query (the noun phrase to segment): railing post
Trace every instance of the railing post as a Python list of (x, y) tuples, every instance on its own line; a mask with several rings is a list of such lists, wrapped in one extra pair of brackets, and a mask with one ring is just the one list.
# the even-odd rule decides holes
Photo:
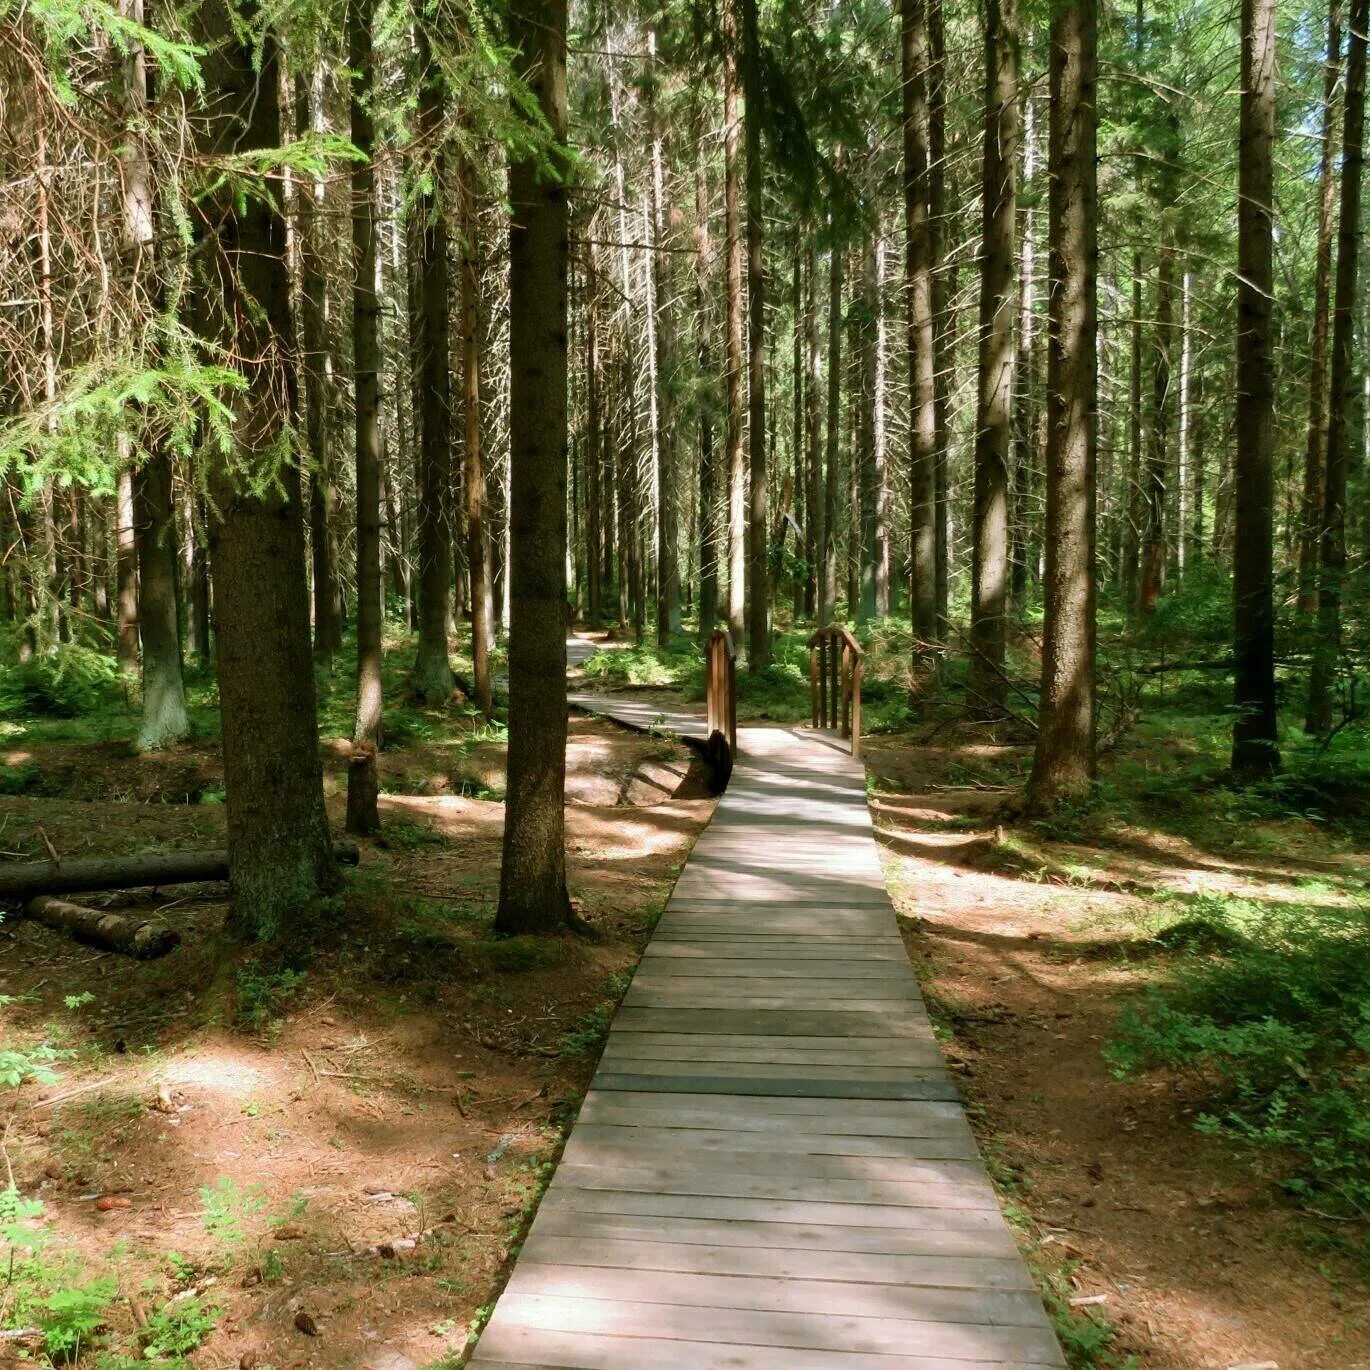
[(863, 668), (863, 662), (861, 656), (856, 656), (853, 663), (851, 691), (850, 731), (851, 739), (851, 754), (854, 759), (860, 758), (861, 744), (861, 688)]
[(812, 639), (809, 646), (810, 657), (809, 664), (809, 672), (811, 703), (811, 726), (816, 730), (819, 726), (818, 650), (817, 646)]
[(831, 709), (829, 726), (835, 730), (839, 728), (841, 679), (841, 660), (840, 637), (834, 632), (831, 639), (832, 644), (830, 654), (831, 684), (830, 705)]

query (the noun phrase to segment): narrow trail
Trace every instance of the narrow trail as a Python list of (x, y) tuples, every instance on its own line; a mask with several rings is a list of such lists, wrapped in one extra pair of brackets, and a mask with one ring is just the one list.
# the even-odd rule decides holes
[[(732, 782), (687, 863), (610, 1032), (601, 1063), (507, 1287), (469, 1362), (474, 1370), (957, 1370), (1065, 1366), (1059, 1346), (998, 1205), (932, 1032), (883, 883), (861, 769), (830, 736), (779, 728), (743, 728)], [(656, 718), (651, 707), (582, 697), (576, 703), (639, 726)], [(670, 715), (662, 723), (676, 732), (702, 730), (702, 719)]]

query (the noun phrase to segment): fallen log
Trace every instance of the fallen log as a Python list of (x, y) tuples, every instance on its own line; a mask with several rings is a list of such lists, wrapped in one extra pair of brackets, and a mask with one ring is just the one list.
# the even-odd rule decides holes
[(181, 933), (163, 924), (129, 917), (110, 910), (91, 908), (46, 895), (41, 895), (28, 900), (24, 910), (31, 919), (86, 944), (134, 956), (138, 959), (153, 959), (168, 953), (181, 943)]
[[(20, 864), (0, 863), (0, 901), (23, 901), (40, 894), (53, 894), (227, 880), (229, 871), (227, 850), (160, 853), (123, 857), (100, 857)], [(334, 857), (342, 865), (357, 865), (360, 849), (352, 842), (335, 842)]]

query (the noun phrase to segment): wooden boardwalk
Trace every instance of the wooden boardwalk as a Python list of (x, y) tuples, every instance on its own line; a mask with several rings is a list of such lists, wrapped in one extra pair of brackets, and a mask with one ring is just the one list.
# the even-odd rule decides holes
[(748, 729), (730, 786), (688, 861), (610, 1032), (598, 1071), (507, 1287), (469, 1362), (473, 1370), (1023, 1370), (1066, 1364), (995, 1199), (931, 1029), (884, 888), (860, 770), (832, 738), (778, 729)]

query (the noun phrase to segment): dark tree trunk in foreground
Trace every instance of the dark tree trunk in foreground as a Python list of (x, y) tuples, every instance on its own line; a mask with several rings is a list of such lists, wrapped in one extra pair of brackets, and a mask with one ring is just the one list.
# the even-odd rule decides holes
[(492, 711), (491, 653), (494, 633), (494, 614), (490, 562), (490, 540), (485, 519), (486, 485), (482, 446), (480, 354), (478, 332), (478, 304), (477, 221), (474, 180), (470, 167), (461, 165), (462, 252), (460, 301), (464, 434), (464, 485), (466, 550), (471, 602), (471, 644), (476, 705), (488, 719)]
[(448, 653), (448, 629), (452, 605), (452, 436), (449, 344), (447, 159), (442, 145), (443, 79), (433, 61), (425, 17), (419, 17), (415, 36), (422, 81), (419, 99), (419, 131), (424, 143), (432, 149), (431, 189), (420, 195), (416, 210), (421, 219), (417, 240), (421, 247), (416, 337), (410, 341), (414, 368), (419, 384), (418, 437), (419, 555), (418, 642), (412, 677), (414, 692), (431, 705), (448, 701), (455, 686)]
[[(205, 313), (213, 341), (239, 357), (249, 386), (237, 402), (233, 472), (219, 466), (210, 476), (215, 509), (210, 536), (232, 892), (231, 927), (244, 938), (263, 939), (286, 931), (316, 893), (332, 888), (337, 878), (324, 807), (310, 643), (299, 466), (281, 458), (284, 416), (292, 412), (291, 370), (270, 322), (290, 317), (284, 222), (266, 196), (239, 203), (230, 185), (202, 204), (209, 276)], [(215, 98), (203, 153), (207, 158), (277, 148), (282, 143), (278, 102), (261, 94), (276, 90), (278, 49), (270, 29), (259, 45), (238, 36), (223, 0), (210, 0), (200, 11), (198, 38), (206, 44), (205, 79)], [(236, 474), (258, 477), (269, 470), (278, 477), (255, 494)]]
[(1049, 235), (1050, 257), (1046, 544), (1044, 645), (1037, 742), (1028, 791), (1029, 806), (1039, 812), (1088, 790), (1096, 768), (1094, 703), (1096, 622), (1095, 548), (1097, 259), (1096, 105), (1097, 37), (1095, 0), (1055, 0), (1050, 34)]
[[(352, 173), (353, 298), (352, 317), (356, 483), (357, 699), (353, 744), (361, 756), (373, 755), (381, 740), (382, 710), (381, 458), (379, 383), (380, 351), (375, 209), (374, 124), (371, 106), (374, 86), (373, 0), (349, 0), (349, 63), (352, 73), (351, 140), (365, 159), (355, 164)], [(364, 835), (380, 830), (374, 784), (365, 783), (349, 803), (348, 830)], [(349, 767), (349, 789), (364, 777), (364, 769)]]
[(1322, 142), (1319, 167), (1318, 217), (1310, 356), (1308, 417), (1302, 491), (1299, 549), (1298, 607), (1301, 615), (1312, 616), (1316, 610), (1323, 504), (1323, 468), (1327, 423), (1328, 351), (1332, 264), (1332, 241), (1336, 205), (1335, 124), (1341, 55), (1340, 0), (1330, 0), (1326, 59), (1324, 64)]
[(934, 657), (930, 649), (938, 634), (936, 495), (936, 418), (935, 325), (932, 282), (934, 237), (928, 209), (929, 149), (929, 43), (925, 0), (902, 0), (903, 164), (906, 233), (907, 355), (910, 394), (911, 604), (915, 677), (925, 679), (933, 670)]
[(139, 578), (139, 625), (142, 667), (142, 715), (136, 742), (139, 751), (159, 749), (187, 737), (190, 729), (185, 700), (178, 619), (171, 462), (164, 453), (151, 456), (135, 474), (134, 482)]
[(1347, 558), (1346, 519), (1347, 483), (1350, 454), (1348, 418), (1355, 405), (1360, 384), (1353, 358), (1362, 187), (1367, 28), (1370, 19), (1370, 0), (1353, 0), (1349, 14), (1343, 134), (1343, 151), (1336, 274), (1332, 326), (1331, 395), (1324, 474), (1319, 567), (1317, 636), (1309, 693), (1309, 730), (1320, 736), (1329, 735), (1334, 725), (1334, 684), (1341, 647), (1341, 596)]
[[(509, 170), (510, 226), (511, 618), (509, 637), (509, 740), (500, 899), (494, 927), (502, 934), (556, 933), (574, 922), (565, 880), (564, 809), (566, 733), (567, 333), (568, 210), (563, 155), (555, 152), (555, 174), (532, 159), (512, 162)], [(517, 70), (530, 87), (558, 146), (566, 140), (566, 0), (515, 0), (509, 25)]]
[(747, 486), (744, 446), (742, 284), (742, 242), (740, 188), (742, 171), (739, 57), (741, 46), (737, 6), (740, 0), (722, 0), (725, 241), (725, 359), (726, 419), (725, 464), (728, 483), (727, 545), (728, 549), (727, 623), (739, 648), (744, 640)]
[(831, 252), (829, 279), (826, 420), (826, 448), (824, 464), (824, 499), (822, 570), (819, 615), (820, 626), (834, 619), (837, 599), (837, 517), (839, 482), (841, 395), (841, 352), (844, 281), (844, 254), (840, 245), (834, 245)]
[(1012, 446), (1014, 367), (1013, 318), (1016, 302), (1012, 291), (1016, 205), (1016, 179), (1019, 131), (1016, 0), (987, 0), (985, 35), (986, 102), (982, 168), (982, 261), (979, 309), (979, 387), (975, 447), (972, 589), (968, 704), (992, 717), (1004, 708), (1009, 552), (1009, 465)]
[(1233, 558), (1235, 703), (1232, 764), (1239, 777), (1256, 778), (1278, 770), (1274, 658), (1273, 547), (1274, 366), (1272, 325), (1273, 273), (1273, 150), (1276, 114), (1276, 29), (1274, 0), (1243, 0), (1238, 215), (1236, 442), (1234, 480), (1235, 513)]

